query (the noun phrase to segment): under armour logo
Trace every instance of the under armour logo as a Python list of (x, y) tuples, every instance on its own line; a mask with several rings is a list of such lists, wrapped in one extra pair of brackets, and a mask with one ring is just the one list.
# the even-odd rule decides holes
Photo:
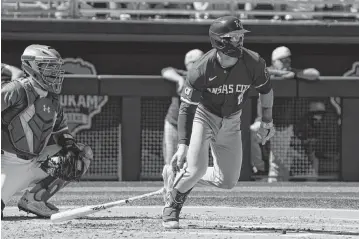
[(50, 107), (48, 106), (47, 108), (46, 105), (43, 105), (43, 111), (46, 112), (46, 110), (49, 114), (50, 112)]

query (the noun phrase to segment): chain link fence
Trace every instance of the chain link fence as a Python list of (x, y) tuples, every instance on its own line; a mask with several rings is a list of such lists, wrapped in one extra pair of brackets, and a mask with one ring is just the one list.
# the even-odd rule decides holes
[[(318, 99), (308, 98), (276, 98), (273, 113), (277, 133), (271, 142), (270, 148), (274, 155), (274, 159), (270, 164), (288, 171), (290, 179), (301, 178), (314, 178), (338, 179), (340, 167), (340, 126), (340, 119), (330, 99), (322, 98)], [(108, 101), (103, 107), (101, 112), (93, 117), (91, 129), (83, 130), (76, 134), (77, 140), (91, 146), (94, 152), (94, 159), (84, 179), (99, 180), (119, 180), (119, 163), (121, 159), (121, 97), (109, 97)], [(168, 108), (171, 102), (171, 97), (142, 97), (141, 102), (141, 172), (141, 180), (160, 180), (164, 163), (163, 150), (163, 141), (164, 123)], [(210, 159), (209, 167), (213, 165), (213, 160), (209, 151)]]

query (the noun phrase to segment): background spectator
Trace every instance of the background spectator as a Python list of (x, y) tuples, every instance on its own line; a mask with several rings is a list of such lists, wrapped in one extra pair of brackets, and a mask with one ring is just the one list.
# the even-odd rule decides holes
[[(251, 159), (253, 167), (253, 172), (257, 174), (262, 174), (268, 170), (268, 182), (282, 180), (286, 181), (289, 180), (291, 166), (294, 158), (303, 158), (302, 154), (298, 152), (291, 142), (294, 136), (294, 128), (295, 122), (293, 113), (288, 106), (296, 99), (275, 98), (274, 112), (282, 116), (273, 119), (276, 127), (277, 132), (270, 142), (263, 146), (259, 145), (256, 139), (255, 135), (259, 125), (258, 124), (260, 117), (259, 111), (257, 112), (258, 116), (251, 128), (251, 139), (252, 143), (251, 154)], [(291, 64), (291, 57), (292, 55), (290, 49), (284, 46), (280, 46), (272, 52), (272, 65), (267, 69), (272, 78), (275, 76), (285, 79), (317, 80), (320, 75), (319, 71), (313, 68), (309, 68), (302, 70), (293, 68)], [(260, 102), (258, 102), (258, 109), (260, 106)], [(283, 119), (278, 122), (278, 118)]]

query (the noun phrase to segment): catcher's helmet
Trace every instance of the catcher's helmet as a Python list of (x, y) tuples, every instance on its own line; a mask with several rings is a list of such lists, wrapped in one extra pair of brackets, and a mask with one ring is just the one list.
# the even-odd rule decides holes
[(233, 57), (238, 57), (241, 55), (244, 37), (244, 33), (249, 32), (248, 30), (244, 29), (242, 24), (240, 20), (236, 17), (232, 16), (225, 16), (217, 19), (211, 24), (209, 31), (209, 35), (212, 46), (213, 47), (227, 55)]
[(59, 53), (53, 48), (49, 46), (41, 45), (29, 45), (24, 51), (21, 57), (22, 65), (23, 70), (35, 80), (41, 87), (47, 91), (52, 92), (58, 94), (61, 92), (62, 84), (64, 76), (64, 72), (62, 69), (63, 61)]

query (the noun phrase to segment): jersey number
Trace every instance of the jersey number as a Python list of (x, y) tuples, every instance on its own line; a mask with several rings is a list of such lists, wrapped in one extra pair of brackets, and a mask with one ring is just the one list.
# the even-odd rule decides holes
[(243, 93), (241, 93), (238, 97), (238, 105), (240, 105), (242, 103), (243, 99)]

